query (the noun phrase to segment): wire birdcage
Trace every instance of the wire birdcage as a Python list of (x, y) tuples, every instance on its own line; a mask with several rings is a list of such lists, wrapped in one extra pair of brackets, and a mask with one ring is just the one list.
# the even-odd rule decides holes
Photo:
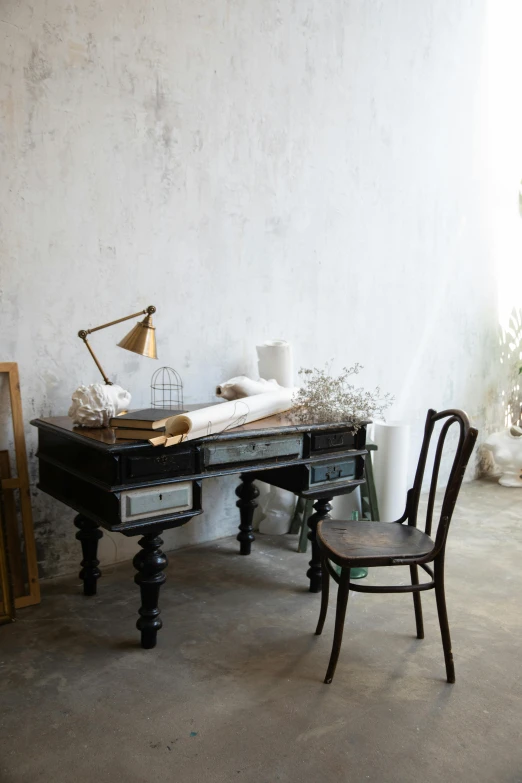
[(153, 373), (151, 380), (151, 407), (154, 408), (174, 410), (183, 410), (184, 406), (183, 393), (183, 383), (179, 374), (173, 368), (167, 367), (162, 367)]

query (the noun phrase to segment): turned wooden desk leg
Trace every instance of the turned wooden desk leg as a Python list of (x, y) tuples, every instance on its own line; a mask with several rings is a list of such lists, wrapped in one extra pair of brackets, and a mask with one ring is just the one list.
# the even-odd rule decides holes
[(84, 587), (83, 590), (85, 596), (91, 596), (96, 594), (97, 590), (97, 580), (101, 577), (101, 572), (98, 567), (100, 561), (97, 558), (97, 552), (99, 539), (103, 536), (103, 532), (99, 528), (98, 523), (80, 514), (75, 517), (74, 523), (78, 530), (76, 534), (76, 539), (80, 541), (82, 549), (83, 558), (81, 562), (82, 567), (78, 577), (83, 580)]
[(133, 579), (140, 588), (141, 598), (141, 606), (139, 610), (139, 617), (136, 626), (141, 632), (141, 646), (145, 649), (150, 649), (156, 646), (157, 632), (163, 627), (158, 606), (160, 586), (166, 581), (166, 576), (163, 572), (168, 563), (166, 555), (160, 550), (163, 542), (159, 535), (162, 531), (157, 530), (143, 536), (138, 542), (142, 550), (136, 554), (132, 562), (138, 572)]
[(317, 544), (316, 535), (316, 531), (319, 521), (329, 517), (329, 512), (332, 508), (330, 501), (332, 499), (318, 499), (314, 505), (315, 513), (310, 516), (307, 523), (309, 528), (308, 538), (311, 542), (311, 547), (312, 553), (307, 576), (310, 581), (310, 592), (317, 593), (321, 591), (322, 587), (322, 569), (320, 551)]
[(255, 484), (252, 476), (248, 474), (241, 474), (241, 483), (236, 490), (236, 494), (239, 499), (236, 504), (240, 511), (240, 518), (239, 533), (236, 538), (240, 543), (240, 555), (248, 555), (251, 553), (251, 545), (255, 538), (252, 532), (253, 528), (253, 517), (255, 509), (258, 504), (254, 501), (259, 495), (259, 490)]

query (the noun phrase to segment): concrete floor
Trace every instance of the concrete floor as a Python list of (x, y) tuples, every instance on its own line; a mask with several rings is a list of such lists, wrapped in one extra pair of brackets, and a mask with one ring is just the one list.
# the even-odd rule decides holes
[[(139, 649), (134, 628), (138, 598), (131, 565), (118, 566), (103, 574), (97, 598), (83, 599), (76, 578), (44, 583), (42, 605), (20, 612), (17, 623), (0, 628), (0, 783), (89, 783), (108, 780), (132, 783), (251, 781), (257, 783), (331, 781), (420, 782), (451, 780), (496, 783), (522, 781), (521, 614), (522, 491), (484, 482), (464, 485), (451, 530), (447, 559), (447, 591), (457, 678), (455, 686), (447, 685), (433, 593), (423, 594), (426, 640), (414, 639), (414, 616), (411, 595), (351, 595), (343, 650), (333, 685), (323, 685), (332, 636), (333, 610), (321, 638), (313, 635), (320, 597), (306, 593), (306, 557), (295, 552), (296, 537), (259, 537), (251, 558), (238, 557), (236, 542), (231, 538), (172, 554), (160, 602), (164, 624), (156, 650)], [(408, 569), (388, 569), (379, 574), (398, 581), (407, 579)]]

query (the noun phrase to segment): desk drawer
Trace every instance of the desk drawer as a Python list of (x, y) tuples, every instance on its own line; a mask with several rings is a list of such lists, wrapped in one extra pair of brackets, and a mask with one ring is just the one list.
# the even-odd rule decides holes
[(365, 448), (366, 436), (366, 426), (361, 426), (358, 430), (348, 429), (315, 433), (311, 434), (311, 452), (323, 452), (341, 450), (362, 450)]
[(153, 448), (145, 453), (125, 456), (123, 460), (122, 471), (122, 483), (147, 480), (156, 478), (160, 480), (164, 477), (175, 477), (195, 473), (195, 450), (174, 446), (168, 449), (160, 448)]
[(310, 487), (322, 484), (327, 484), (333, 482), (361, 478), (363, 473), (364, 463), (362, 456), (355, 456), (337, 461), (326, 462), (313, 465), (313, 463), (310, 468)]
[(314, 434), (312, 436), (312, 451), (324, 451), (334, 449), (352, 449), (356, 448), (356, 434), (352, 431), (345, 431), (343, 432), (337, 432)]
[(137, 520), (177, 513), (193, 509), (193, 501), (192, 482), (182, 482), (173, 484), (160, 485), (150, 489), (139, 489), (121, 493), (120, 500), (120, 510), (121, 520), (123, 524)]
[(299, 458), (302, 453), (302, 436), (297, 436), (275, 438), (271, 440), (263, 439), (252, 439), (232, 441), (220, 444), (206, 446), (203, 450), (204, 467), (252, 461), (262, 461), (280, 458)]

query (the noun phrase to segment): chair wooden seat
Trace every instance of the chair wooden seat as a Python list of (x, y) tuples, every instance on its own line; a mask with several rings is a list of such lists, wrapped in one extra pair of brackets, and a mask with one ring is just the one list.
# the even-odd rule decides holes
[(395, 559), (424, 557), (434, 549), (434, 542), (432, 538), (416, 528), (404, 524), (365, 521), (350, 521), (326, 519), (317, 524), (317, 540), (320, 548), (326, 552), (328, 558), (342, 567), (370, 567), (392, 565)]

